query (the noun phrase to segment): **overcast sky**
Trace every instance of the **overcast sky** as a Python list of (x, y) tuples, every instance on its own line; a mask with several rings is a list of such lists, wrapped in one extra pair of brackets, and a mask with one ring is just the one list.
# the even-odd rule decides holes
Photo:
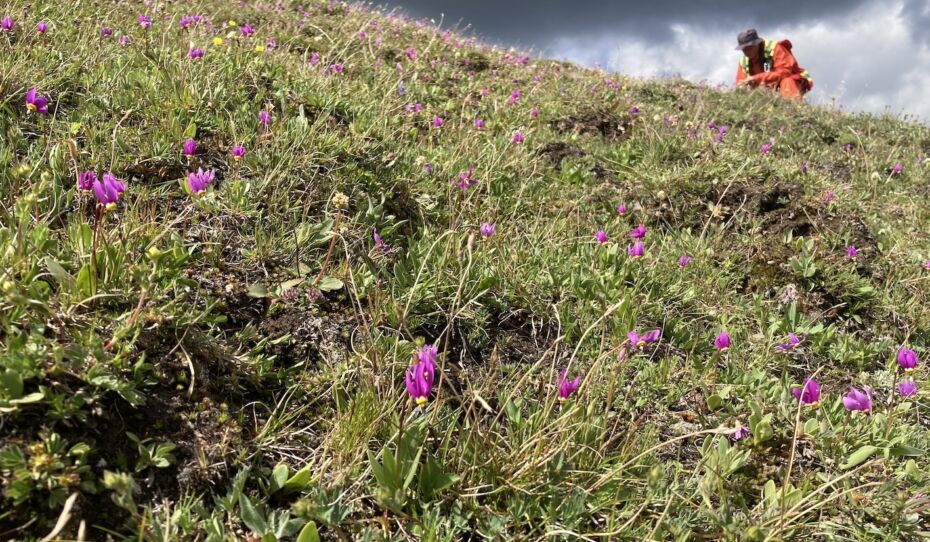
[(646, 77), (679, 74), (690, 80), (729, 84), (733, 81), (740, 52), (734, 50), (737, 32), (754, 26), (764, 39), (790, 39), (799, 64), (810, 71), (816, 84), (808, 99), (825, 104), (833, 99), (847, 109), (917, 115), (926, 122), (930, 115), (930, 0), (783, 0), (777, 1), (719, 0), (712, 3), (692, 0), (653, 0), (637, 2), (610, 0), (394, 0), (410, 15), (443, 21), (443, 27), (464, 26), (490, 42), (532, 50), (542, 56), (569, 60), (588, 65), (598, 64), (611, 71)]

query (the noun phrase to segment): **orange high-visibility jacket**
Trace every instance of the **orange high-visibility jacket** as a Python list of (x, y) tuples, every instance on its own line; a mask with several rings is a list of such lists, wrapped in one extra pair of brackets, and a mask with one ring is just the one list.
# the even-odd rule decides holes
[(813, 81), (808, 72), (800, 67), (791, 51), (792, 45), (790, 41), (786, 39), (781, 41), (765, 40), (762, 57), (759, 63), (750, 64), (749, 58), (743, 55), (739, 63), (736, 78), (736, 84), (750, 77), (756, 83), (775, 89), (784, 78), (792, 78), (800, 83), (801, 78), (806, 81), (807, 91), (813, 87)]

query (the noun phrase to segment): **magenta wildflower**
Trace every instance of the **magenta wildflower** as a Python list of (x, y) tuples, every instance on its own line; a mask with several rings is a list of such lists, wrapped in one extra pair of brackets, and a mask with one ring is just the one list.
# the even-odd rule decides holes
[(0, 31), (5, 32), (12, 32), (15, 22), (8, 16), (4, 16), (0, 21)]
[(604, 231), (602, 230), (598, 230), (595, 235), (595, 240), (602, 245), (607, 243), (608, 241), (608, 237)]
[(138, 17), (138, 21), (140, 25), (143, 29), (147, 29), (150, 28), (152, 23), (151, 18), (145, 15), (139, 15)]
[(908, 372), (914, 371), (918, 364), (918, 360), (917, 353), (914, 351), (905, 347), (901, 347), (897, 354), (897, 360), (901, 368)]
[(183, 142), (183, 151), (185, 155), (188, 159), (192, 158), (196, 154), (197, 148), (197, 144), (195, 140), (191, 138), (188, 139)]
[(632, 347), (641, 348), (652, 342), (657, 342), (661, 337), (661, 329), (655, 329), (648, 332), (643, 335), (639, 335), (635, 330), (629, 332), (627, 336), (629, 344)]
[(235, 145), (232, 150), (231, 153), (234, 160), (240, 160), (245, 155), (245, 151), (244, 147), (240, 145)]
[(824, 193), (823, 198), (824, 203), (828, 204), (834, 201), (836, 197), (835, 193), (831, 191), (828, 191)]
[(730, 349), (731, 343), (731, 339), (726, 330), (724, 330), (714, 339), (714, 345), (717, 350), (721, 352), (726, 352)]
[(39, 34), (43, 35), (47, 32), (48, 28), (48, 24), (43, 21), (40, 21), (36, 26), (36, 32)]
[(182, 29), (186, 30), (196, 23), (195, 22), (194, 18), (190, 16), (185, 15), (180, 18), (179, 24)]
[(795, 333), (789, 331), (788, 336), (788, 343), (782, 343), (776, 346), (776, 349), (783, 351), (788, 351), (792, 350), (802, 342), (802, 339), (798, 337)]
[(872, 408), (872, 401), (867, 388), (866, 392), (861, 391), (856, 388), (851, 387), (849, 392), (842, 400), (845, 407), (851, 411), (858, 411), (871, 412)]
[(531, 119), (532, 118), (537, 118), (540, 112), (539, 108), (537, 107), (533, 107), (530, 112)]
[(521, 131), (516, 131), (512, 137), (512, 141), (517, 144), (522, 144), (524, 141), (524, 135)]
[(686, 266), (692, 261), (692, 257), (690, 256), (684, 255), (679, 258), (678, 262), (678, 266), (682, 268)]
[(425, 345), (419, 349), (417, 355), (418, 361), (406, 371), (406, 387), (409, 394), (415, 401), (418, 406), (424, 406), (428, 401), (428, 397), (432, 390), (435, 377), (437, 350), (435, 346)]
[(212, 170), (205, 171), (199, 167), (197, 173), (189, 172), (187, 180), (188, 186), (192, 194), (197, 195), (203, 194), (214, 179), (216, 173)]
[(189, 58), (194, 59), (198, 59), (203, 57), (204, 55), (204, 51), (203, 49), (195, 48), (190, 48), (188, 54)]
[(628, 256), (634, 259), (638, 259), (644, 256), (645, 247), (643, 241), (635, 241), (632, 245), (628, 246), (627, 250)]
[(893, 166), (892, 170), (892, 174), (894, 175), (898, 175), (902, 173), (903, 169), (903, 165), (901, 163), (897, 163)]
[(434, 118), (432, 122), (432, 126), (437, 129), (442, 127), (443, 123), (443, 119), (442, 118), (438, 116)]
[(804, 383), (803, 389), (798, 387), (792, 388), (791, 393), (794, 397), (802, 403), (809, 406), (814, 407), (818, 405), (821, 398), (821, 389), (819, 384), (811, 378)]
[(245, 37), (249, 37), (253, 35), (254, 33), (254, 28), (249, 24), (245, 24), (240, 27), (240, 33)]
[(375, 243), (375, 247), (381, 251), (386, 252), (390, 250), (390, 246), (384, 242), (377, 230), (373, 230), (373, 239)]
[[(266, 47), (268, 51), (272, 51), (276, 49), (277, 48), (277, 44), (276, 40), (273, 36), (269, 36), (266, 41)], [(378, 60), (377, 63), (376, 67), (380, 66), (380, 60)]]
[(851, 260), (855, 260), (858, 256), (858, 252), (855, 246), (851, 245), (847, 247), (846, 251), (847, 257)]
[(629, 113), (631, 117), (635, 119), (639, 115), (640, 111), (640, 109), (636, 106), (634, 106), (630, 108)]
[(480, 93), (481, 97), (485, 97), (489, 96), (490, 91), (489, 88), (483, 88)]
[(311, 66), (316, 66), (319, 62), (321, 58), (321, 54), (317, 52), (313, 52), (315, 53), (312, 53), (309, 62)]
[(738, 423), (736, 428), (731, 431), (729, 436), (731, 440), (735, 442), (743, 440), (748, 437), (751, 433), (749, 428), (742, 425)]
[(115, 209), (120, 194), (125, 191), (125, 185), (111, 173), (108, 172), (103, 175), (103, 181), (95, 180), (92, 187), (95, 196), (99, 204), (103, 206), (107, 211), (111, 211)]
[(482, 237), (486, 239), (492, 237), (496, 232), (496, 223), (484, 223), (479, 227), (479, 232)]
[(472, 177), (473, 173), (473, 167), (469, 167), (468, 170), (459, 173), (459, 181), (454, 181), (454, 185), (463, 190), (463, 192), (473, 185), (478, 183), (478, 180)]
[(270, 126), (271, 122), (271, 116), (269, 112), (265, 110), (261, 110), (258, 115), (259, 121), (262, 125), (266, 126)]
[(94, 183), (98, 181), (95, 171), (91, 170), (86, 170), (88, 171), (83, 172), (78, 175), (78, 188), (84, 191), (89, 191), (93, 189)]
[(40, 114), (44, 115), (48, 114), (48, 99), (43, 96), (39, 96), (35, 87), (32, 87), (27, 93), (25, 99), (25, 103), (28, 110)]
[(113, 30), (109, 27), (105, 25), (101, 26), (100, 31), (101, 37), (109, 37), (113, 34)]
[(715, 130), (717, 129), (717, 125), (715, 121), (716, 120), (712, 120), (707, 123), (707, 128), (711, 130)]
[(897, 389), (899, 394), (904, 397), (910, 397), (916, 395), (917, 391), (917, 387), (916, 383), (912, 380), (904, 380), (898, 384)]
[(405, 50), (405, 54), (407, 58), (414, 61), (417, 59), (418, 55), (417, 50), (413, 47), (409, 47)]
[(626, 213), (627, 209), (625, 204), (622, 203), (617, 206), (616, 210), (618, 215), (623, 215)]
[(130, 40), (129, 40), (128, 36), (124, 36), (119, 37), (117, 41), (119, 45), (124, 46), (124, 47), (128, 45)]
[(647, 229), (646, 229), (645, 225), (641, 224), (631, 232), (630, 237), (634, 239), (641, 239), (645, 237)]
[(474, 121), (474, 125), (476, 129), (480, 130), (484, 128), (485, 124), (484, 120), (480, 118), (476, 118)]
[(517, 89), (513, 90), (507, 102), (511, 105), (516, 105), (518, 102), (521, 96), (520, 90)]
[(434, 171), (434, 166), (430, 163), (425, 163), (423, 167), (424, 171), (427, 175), (431, 175)]
[(559, 391), (558, 389), (559, 400), (563, 402), (568, 400), (571, 395), (579, 389), (580, 385), (580, 377), (576, 377), (573, 381), (567, 378), (567, 369), (563, 369), (560, 374), (558, 379), (558, 383)]
[(760, 148), (760, 153), (763, 154), (768, 154), (771, 152), (772, 146), (771, 144), (765, 143)]

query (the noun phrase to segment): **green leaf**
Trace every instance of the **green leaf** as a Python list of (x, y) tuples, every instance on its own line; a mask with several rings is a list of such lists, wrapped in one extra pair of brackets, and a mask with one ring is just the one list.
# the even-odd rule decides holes
[(257, 298), (264, 298), (271, 297), (270, 293), (265, 285), (261, 283), (254, 283), (249, 286), (247, 293), (249, 296)]
[(74, 277), (64, 269), (64, 267), (57, 261), (49, 257), (48, 256), (45, 260), (46, 267), (49, 272), (56, 280), (61, 285), (66, 286), (71, 285), (74, 281)]
[(5, 390), (7, 396), (15, 399), (21, 397), (23, 392), (23, 381), (21, 376), (18, 372), (11, 369), (7, 369), (2, 373), (0, 373), (0, 384)]
[(197, 131), (197, 127), (196, 123), (192, 122), (188, 124), (182, 136), (183, 139), (195, 138)]
[(311, 476), (310, 464), (308, 464), (289, 478), (283, 485), (282, 488), (284, 495), (303, 490), (309, 483)]
[(273, 469), (271, 477), (271, 485), (269, 493), (272, 494), (280, 490), (287, 481), (289, 472), (287, 465), (283, 463), (279, 463)]
[(723, 403), (723, 400), (721, 396), (717, 394), (713, 394), (707, 398), (707, 405), (710, 410), (716, 410), (722, 407)]
[(309, 521), (303, 528), (297, 538), (296, 542), (320, 542), (320, 537), (318, 533), (316, 525), (313, 521)]
[(344, 285), (342, 281), (334, 277), (325, 277), (318, 283), (318, 289), (323, 292), (334, 291), (343, 288)]
[(246, 525), (256, 534), (263, 535), (268, 532), (268, 526), (264, 517), (253, 505), (246, 495), (241, 495), (239, 500), (240, 504), (241, 518)]
[(97, 289), (97, 276), (90, 264), (86, 264), (80, 270), (77, 277), (77, 286), (80, 294), (88, 298), (96, 295)]
[(851, 454), (847, 462), (840, 466), (843, 471), (859, 465), (864, 462), (880, 449), (872, 445), (865, 445)]
[(439, 464), (431, 457), (428, 456), (419, 474), (418, 486), (421, 494), (427, 500), (431, 499), (439, 493), (456, 483), (459, 479), (459, 475), (445, 473)]
[(926, 451), (915, 447), (904, 445), (899, 445), (891, 448), (890, 451), (890, 455), (894, 457), (919, 457), (925, 455)]

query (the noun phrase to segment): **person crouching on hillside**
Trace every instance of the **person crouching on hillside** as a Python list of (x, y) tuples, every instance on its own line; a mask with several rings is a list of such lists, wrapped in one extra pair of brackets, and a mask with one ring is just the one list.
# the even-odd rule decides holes
[(736, 77), (736, 85), (754, 87), (763, 86), (778, 90), (783, 97), (800, 101), (804, 95), (813, 88), (813, 81), (807, 71), (800, 68), (792, 52), (792, 43), (787, 39), (779, 41), (761, 39), (753, 28), (739, 33), (737, 50), (742, 50), (743, 54), (740, 60)]

